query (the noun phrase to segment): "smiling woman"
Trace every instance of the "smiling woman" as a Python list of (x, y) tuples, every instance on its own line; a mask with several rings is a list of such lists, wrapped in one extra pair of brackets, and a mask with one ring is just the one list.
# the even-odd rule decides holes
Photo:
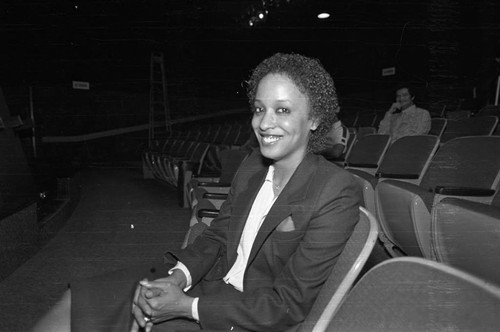
[[(248, 95), (253, 114), (252, 126), (260, 147), (243, 162), (233, 180), (229, 194), (218, 215), (204, 231), (186, 248), (167, 252), (160, 264), (144, 266), (73, 283), (60, 304), (38, 325), (38, 331), (56, 331), (65, 330), (80, 331), (138, 331), (142, 327), (147, 331), (171, 331), (179, 329), (201, 329), (251, 331), (281, 331), (298, 327), (308, 314), (321, 288), (324, 284), (358, 221), (360, 195), (358, 187), (350, 173), (325, 160), (322, 156), (312, 153), (323, 148), (326, 135), (335, 119), (338, 103), (333, 80), (317, 60), (294, 54), (276, 54), (258, 65), (249, 80)], [(57, 329), (54, 325), (62, 322), (65, 329)]]

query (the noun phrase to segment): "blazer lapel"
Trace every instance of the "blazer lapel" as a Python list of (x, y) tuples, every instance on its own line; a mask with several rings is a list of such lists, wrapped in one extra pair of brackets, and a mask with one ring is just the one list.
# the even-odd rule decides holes
[(291, 214), (292, 210), (292, 206), (305, 199), (309, 190), (310, 179), (316, 171), (317, 167), (315, 156), (310, 153), (309, 152), (296, 170), (287, 184), (273, 205), (260, 228), (251, 250), (248, 265), (252, 262), (263, 243), (280, 222)]
[(228, 266), (232, 266), (232, 265), (236, 259), (237, 253), (237, 247), (239, 243), (244, 226), (250, 212), (250, 210), (257, 194), (265, 179), (267, 172), (267, 166), (256, 173), (256, 174), (249, 178), (246, 188), (232, 204), (231, 221), (228, 226), (229, 228), (227, 244), (227, 252)]

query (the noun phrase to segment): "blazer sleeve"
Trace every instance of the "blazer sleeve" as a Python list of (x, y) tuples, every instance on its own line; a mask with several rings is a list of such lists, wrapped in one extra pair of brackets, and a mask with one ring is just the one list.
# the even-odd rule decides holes
[(315, 183), (319, 186), (313, 190), (319, 192), (312, 205), (306, 204), (302, 208), (312, 212), (305, 228), (303, 236), (295, 250), (291, 253), (284, 267), (274, 280), (271, 286), (256, 287), (251, 291), (222, 293), (200, 297), (198, 305), (201, 326), (205, 329), (233, 330), (281, 331), (294, 326), (304, 320), (311, 308), (323, 284), (329, 275), (353, 230), (359, 218), (359, 190), (352, 177), (345, 171), (340, 171)]

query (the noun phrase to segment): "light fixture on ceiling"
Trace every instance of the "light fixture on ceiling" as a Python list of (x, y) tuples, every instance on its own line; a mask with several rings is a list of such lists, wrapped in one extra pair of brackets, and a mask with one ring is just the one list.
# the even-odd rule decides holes
[(290, 0), (260, 0), (260, 4), (254, 4), (247, 8), (246, 12), (241, 17), (243, 22), (249, 26), (252, 27), (262, 23), (266, 21), (271, 11), (276, 8), (279, 8), (282, 2), (288, 5), (293, 2)]
[(330, 14), (326, 12), (321, 12), (323, 13), (320, 13), (317, 15), (318, 19), (326, 19), (330, 17)]

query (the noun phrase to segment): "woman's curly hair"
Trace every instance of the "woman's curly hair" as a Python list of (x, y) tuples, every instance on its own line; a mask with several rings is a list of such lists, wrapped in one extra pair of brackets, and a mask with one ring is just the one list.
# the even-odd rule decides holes
[(253, 108), (258, 86), (261, 80), (268, 74), (278, 74), (286, 76), (296, 85), (300, 92), (307, 96), (311, 110), (309, 117), (316, 120), (318, 124), (317, 129), (311, 132), (308, 148), (308, 150), (317, 153), (324, 149), (326, 142), (326, 136), (332, 127), (333, 123), (337, 121), (337, 115), (339, 108), (339, 104), (334, 83), (332, 78), (317, 59), (307, 57), (297, 54), (289, 54), (277, 53), (272, 56), (262, 61), (253, 71), (248, 82), (247, 93), (249, 99), (250, 107)]

